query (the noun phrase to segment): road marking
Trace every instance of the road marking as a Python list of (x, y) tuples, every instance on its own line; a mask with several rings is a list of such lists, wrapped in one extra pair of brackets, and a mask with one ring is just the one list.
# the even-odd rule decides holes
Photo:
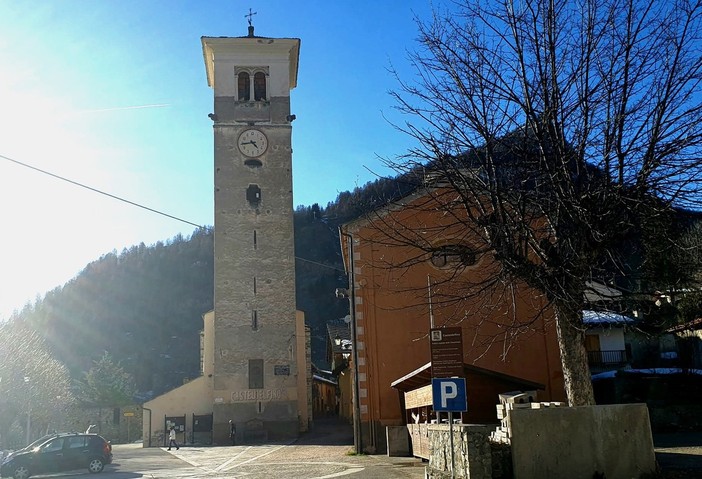
[(318, 476), (309, 479), (325, 479), (353, 474), (363, 471), (365, 467), (347, 463), (335, 462), (309, 462), (311, 461), (299, 462), (266, 463), (256, 464), (251, 465), (257, 467), (280, 466), (286, 467), (284, 466), (306, 465), (317, 466), (321, 465), (342, 467), (346, 469), (343, 471), (333, 473), (322, 476)]
[(223, 464), (218, 467), (215, 471), (230, 470), (249, 463), (256, 460), (268, 455), (288, 445), (281, 445), (277, 447), (259, 455), (242, 462), (226, 469), (225, 469), (229, 464), (237, 458), (235, 457), (227, 461)]
[[(192, 450), (178, 451), (178, 454), (168, 451), (171, 454), (210, 475), (220, 473), (225, 473), (244, 466), (262, 468), (273, 466), (278, 466), (282, 468), (307, 465), (312, 466), (331, 466), (344, 468), (344, 470), (310, 478), (308, 479), (330, 479), (358, 473), (363, 471), (366, 467), (351, 463), (324, 461), (325, 462), (308, 461), (280, 462), (271, 462), (255, 463), (260, 459), (290, 445), (289, 443), (275, 446), (247, 446), (238, 452), (232, 457), (215, 467), (214, 464), (208, 465), (204, 464), (206, 457), (199, 456), (199, 461), (195, 461), (193, 456), (188, 453), (197, 451)], [(232, 464), (250, 452), (259, 450), (262, 448), (272, 448), (249, 458), (245, 458), (242, 462)], [(236, 473), (238, 477), (250, 476), (256, 473), (239, 470)], [(190, 473), (183, 477), (195, 477), (198, 475)], [(199, 454), (206, 451), (198, 450)], [(216, 459), (215, 456), (210, 459)]]

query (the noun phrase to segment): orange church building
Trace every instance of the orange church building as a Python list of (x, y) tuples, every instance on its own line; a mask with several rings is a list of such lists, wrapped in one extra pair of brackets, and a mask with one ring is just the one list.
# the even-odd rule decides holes
[[(463, 335), (463, 361), (467, 365), (543, 387), (538, 393), (538, 401), (565, 401), (563, 375), (552, 312), (541, 295), (523, 283), (491, 282), (499, 266), (488, 247), (480, 239), (480, 235), (449, 217), (438, 205), (446, 201), (451, 190), (420, 190), (391, 204), (341, 226), (341, 245), (345, 266), (350, 278), (352, 311), (356, 325), (356, 344), (358, 359), (358, 387), (361, 433), (364, 451), (379, 453), (385, 450), (385, 426), (400, 426), (407, 422), (401, 392), (391, 387), (392, 383), (425, 366), (430, 360), (429, 327), (461, 327)], [(469, 392), (468, 408), (482, 418), (496, 416), (497, 396), (486, 398), (471, 397)], [(464, 296), (467, 290), (480, 293)]]

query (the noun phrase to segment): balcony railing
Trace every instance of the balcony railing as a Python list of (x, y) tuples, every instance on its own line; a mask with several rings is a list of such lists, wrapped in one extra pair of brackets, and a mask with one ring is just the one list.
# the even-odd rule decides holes
[(604, 350), (602, 351), (588, 351), (588, 359), (590, 366), (598, 367), (619, 365), (620, 364), (625, 364), (628, 360), (627, 355), (625, 350)]

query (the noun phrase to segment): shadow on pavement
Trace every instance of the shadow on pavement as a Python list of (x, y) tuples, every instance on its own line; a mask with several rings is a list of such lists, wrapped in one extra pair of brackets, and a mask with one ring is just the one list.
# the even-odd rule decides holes
[(301, 435), (294, 443), (296, 445), (348, 445), (353, 446), (353, 428), (351, 424), (334, 416), (326, 417), (314, 418), (313, 424), (310, 431)]
[(699, 455), (694, 454), (661, 452), (656, 452), (656, 458), (660, 466), (664, 470), (697, 470), (697, 474), (702, 475), (702, 461)]
[(654, 434), (653, 438), (654, 442), (656, 459), (661, 469), (663, 478), (668, 479), (677, 479), (698, 478), (702, 477), (702, 432), (680, 432), (676, 433)]

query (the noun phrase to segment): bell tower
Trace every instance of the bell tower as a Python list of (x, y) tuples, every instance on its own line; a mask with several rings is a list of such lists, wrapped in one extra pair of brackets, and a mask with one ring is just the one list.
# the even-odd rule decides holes
[(213, 415), (215, 442), (223, 443), (229, 432), (229, 419), (236, 424), (237, 436), (242, 439), (274, 439), (299, 435), (298, 409), (305, 406), (298, 403), (296, 349), (295, 263), (293, 233), (292, 172), (290, 89), (296, 87), (300, 40), (293, 38), (269, 38), (256, 36), (249, 20), (249, 35), (244, 37), (201, 37), (208, 84), (214, 91), (214, 112), (210, 116), (214, 123), (214, 181), (215, 233)]

